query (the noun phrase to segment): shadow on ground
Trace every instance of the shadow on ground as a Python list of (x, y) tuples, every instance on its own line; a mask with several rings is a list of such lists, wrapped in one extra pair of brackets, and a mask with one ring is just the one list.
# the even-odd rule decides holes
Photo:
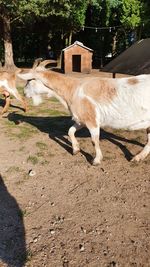
[(8, 266), (15, 267), (23, 267), (26, 260), (27, 255), (26, 251), (25, 232), (23, 220), (22, 212), (14, 197), (8, 192), (7, 188), (4, 183), (2, 176), (0, 174), (0, 263), (4, 263)]
[[(68, 134), (68, 130), (73, 124), (73, 122), (70, 116), (47, 117), (43, 117), (27, 116), (14, 113), (10, 113), (8, 116), (8, 119), (18, 125), (23, 122), (27, 123), (35, 127), (42, 132), (48, 133), (50, 138), (57, 142), (60, 145), (66, 150), (70, 153), (72, 154), (72, 148), (71, 143), (66, 136)], [(142, 147), (144, 147), (144, 145), (139, 142), (135, 140), (130, 140), (126, 138), (117, 135), (109, 132), (105, 130), (101, 129), (101, 134), (100, 139), (103, 140), (107, 140), (120, 148), (123, 153), (124, 153), (125, 157), (128, 161), (132, 159), (133, 155), (132, 154), (128, 149), (122, 142), (124, 143), (128, 143)], [(82, 137), (86, 138), (90, 136), (88, 130), (84, 128), (84, 129), (78, 131), (76, 134), (77, 137)], [(92, 160), (92, 156), (84, 151), (82, 149), (81, 152), (90, 163)]]

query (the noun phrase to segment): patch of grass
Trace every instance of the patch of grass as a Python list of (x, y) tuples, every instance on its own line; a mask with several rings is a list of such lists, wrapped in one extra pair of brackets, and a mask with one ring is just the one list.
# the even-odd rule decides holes
[(25, 146), (21, 146), (19, 149), (20, 152), (23, 152), (25, 150)]
[(29, 177), (27, 173), (23, 168), (16, 166), (11, 166), (6, 170), (6, 174), (7, 176), (10, 175), (15, 174), (15, 175), (17, 179), (17, 181), (15, 181), (15, 185), (19, 185), (21, 184), (29, 178)]
[(36, 142), (36, 146), (41, 150), (47, 150), (48, 147), (46, 146), (48, 145), (43, 142)]
[(36, 155), (38, 157), (43, 157), (44, 155), (44, 153), (40, 151), (41, 152), (37, 152)]
[(113, 160), (117, 157), (114, 155), (106, 155), (105, 157), (104, 155), (103, 161), (106, 161)]
[(21, 208), (18, 212), (18, 216), (22, 219), (23, 219), (23, 217), (27, 216), (29, 214), (25, 208), (25, 210), (21, 210)]
[(6, 133), (8, 136), (8, 137), (21, 139), (25, 140), (31, 137), (36, 133), (38, 132), (38, 128), (37, 130), (36, 128), (31, 126), (25, 125), (19, 124), (21, 125), (16, 125), (14, 122), (7, 120), (3, 123), (5, 123), (6, 129)]
[(10, 129), (17, 127), (16, 126), (13, 121), (6, 120), (4, 121), (3, 121), (6, 127)]
[(27, 162), (29, 162), (33, 164), (34, 165), (36, 165), (39, 161), (37, 156), (30, 156), (27, 158)]
[(31, 250), (29, 249), (28, 248), (26, 255), (26, 262), (31, 261), (31, 259), (33, 256), (33, 254)]
[(53, 102), (59, 102), (59, 100), (57, 98), (53, 97), (52, 97), (49, 99)]
[(22, 172), (22, 169), (20, 167), (16, 166), (12, 166), (8, 168), (6, 172), (10, 174), (11, 173), (18, 172)]
[(17, 89), (22, 96), (23, 94), (24, 87), (22, 86), (17, 86)]
[(21, 179), (20, 179), (14, 183), (17, 185), (21, 185), (22, 184), (29, 179), (29, 175), (24, 171), (23, 171), (21, 177)]
[(42, 114), (46, 114), (50, 116), (55, 116), (53, 117), (58, 116), (66, 116), (69, 114), (67, 112), (61, 111), (54, 109), (56, 110), (50, 109), (45, 108), (40, 111)]
[[(113, 151), (109, 151), (107, 149), (104, 153), (104, 157), (103, 159), (104, 161), (107, 160), (105, 161), (110, 160), (114, 160), (116, 157), (115, 153)], [(121, 155), (120, 154), (120, 156), (121, 156)]]
[(24, 139), (25, 140), (31, 137), (36, 133), (37, 133), (37, 131), (34, 127), (34, 129), (30, 127), (23, 126), (19, 128), (20, 130), (20, 132), (18, 133), (13, 133), (13, 135), (20, 139)]
[(48, 165), (49, 163), (49, 161), (45, 160), (44, 159), (41, 163), (41, 165)]

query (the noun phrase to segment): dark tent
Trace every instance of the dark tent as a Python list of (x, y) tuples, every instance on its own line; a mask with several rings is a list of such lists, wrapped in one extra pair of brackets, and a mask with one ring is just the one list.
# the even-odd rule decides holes
[(144, 39), (137, 42), (130, 47), (117, 57), (109, 63), (108, 64), (104, 66), (103, 71), (115, 73), (120, 73), (132, 75), (146, 74), (150, 74), (150, 38), (146, 39)]

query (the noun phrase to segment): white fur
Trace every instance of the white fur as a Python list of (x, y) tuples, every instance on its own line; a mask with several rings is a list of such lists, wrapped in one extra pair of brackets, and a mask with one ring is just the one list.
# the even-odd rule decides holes
[(103, 126), (109, 126), (115, 128), (122, 128), (130, 130), (133, 130), (150, 127), (150, 75), (142, 75), (135, 78), (139, 79), (139, 83), (132, 85), (128, 84), (128, 79), (124, 78), (120, 79), (116, 79), (116, 89), (117, 94), (111, 102), (107, 104), (100, 103), (98, 104), (100, 117), (101, 118), (100, 125)]
[(7, 88), (8, 86), (7, 80), (0, 80), (0, 86), (3, 86)]
[(45, 86), (43, 84), (40, 80), (30, 80), (32, 81), (28, 81), (24, 89), (24, 91), (25, 95), (29, 98), (32, 98), (33, 102), (34, 105), (36, 106), (40, 104), (41, 102), (42, 104), (42, 95), (46, 94), (48, 96), (46, 97), (51, 97), (53, 94), (51, 90)]
[[(107, 102), (107, 103), (102, 101), (98, 102), (91, 97), (86, 95), (84, 91), (84, 86), (86, 86), (86, 82), (81, 88), (77, 89), (79, 99), (86, 98), (95, 106), (96, 111), (97, 123), (103, 127), (108, 126), (113, 128), (133, 130), (142, 129), (146, 128), (150, 126), (150, 75), (140, 75), (135, 77), (138, 81), (138, 83), (134, 85), (128, 83), (129, 78), (123, 78), (115, 79), (115, 83), (116, 95), (113, 99)], [(78, 118), (77, 117), (74, 113), (74, 117)], [(92, 88), (92, 83), (91, 86)]]

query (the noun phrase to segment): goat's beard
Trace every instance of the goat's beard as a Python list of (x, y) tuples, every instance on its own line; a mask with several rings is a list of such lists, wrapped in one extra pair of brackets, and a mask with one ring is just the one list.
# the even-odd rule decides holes
[(32, 96), (33, 105), (36, 106), (37, 106), (42, 103), (42, 97), (39, 95), (36, 95)]

